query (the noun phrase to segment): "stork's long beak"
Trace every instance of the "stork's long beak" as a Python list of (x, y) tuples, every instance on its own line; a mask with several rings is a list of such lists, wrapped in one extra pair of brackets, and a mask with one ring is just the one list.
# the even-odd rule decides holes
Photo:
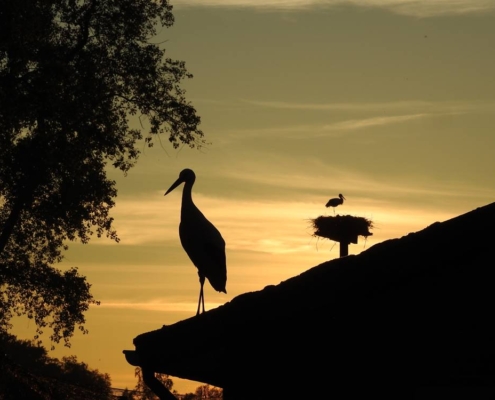
[(347, 199), (342, 195), (342, 197), (345, 201)]
[(183, 182), (184, 181), (180, 178), (176, 180), (166, 192), (164, 195), (164, 196), (171, 192), (173, 190)]

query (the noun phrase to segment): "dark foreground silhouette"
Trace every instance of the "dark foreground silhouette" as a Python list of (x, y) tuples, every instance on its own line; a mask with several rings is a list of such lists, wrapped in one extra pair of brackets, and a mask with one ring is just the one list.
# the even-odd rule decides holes
[(391, 399), (487, 399), (495, 396), (495, 331), (493, 320), (495, 269), (495, 203), (441, 223), (435, 223), (421, 231), (378, 244), (356, 256), (349, 256), (326, 262), (280, 284), (239, 296), (223, 306), (200, 315), (134, 338), (135, 351), (125, 351), (128, 362), (146, 369), (224, 387), (224, 399), (304, 399), (317, 398), (340, 399), (384, 398)]

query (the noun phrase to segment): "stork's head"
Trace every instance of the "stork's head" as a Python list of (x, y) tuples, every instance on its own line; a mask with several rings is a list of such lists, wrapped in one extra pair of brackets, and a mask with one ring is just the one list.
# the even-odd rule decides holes
[(166, 192), (164, 195), (166, 195), (169, 193), (182, 183), (186, 183), (193, 184), (195, 180), (195, 173), (190, 169), (185, 168), (187, 169), (184, 169), (180, 172), (179, 177), (171, 186)]
[(341, 200), (346, 200), (344, 196), (341, 194), (339, 194), (339, 198), (343, 199)]

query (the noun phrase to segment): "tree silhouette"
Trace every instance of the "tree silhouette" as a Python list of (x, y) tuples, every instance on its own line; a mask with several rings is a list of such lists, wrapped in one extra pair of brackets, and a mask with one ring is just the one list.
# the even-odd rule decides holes
[(132, 391), (126, 388), (123, 392), (120, 397), (117, 398), (120, 400), (134, 400), (134, 391)]
[(223, 399), (223, 389), (212, 386), (207, 384), (196, 387), (195, 393), (188, 393), (182, 396), (182, 400), (219, 400)]
[[(136, 385), (134, 389), (134, 397), (138, 400), (154, 400), (158, 398), (154, 393), (144, 382), (141, 368), (137, 367), (135, 369), (135, 375), (138, 380)], [(169, 377), (169, 375), (163, 374), (155, 373), (155, 377), (170, 391), (172, 391), (173, 385), (173, 381)]]
[(78, 361), (75, 356), (65, 357), (60, 361), (58, 359), (49, 357), (45, 348), (26, 340), (17, 340), (14, 336), (4, 332), (0, 332), (0, 384), (0, 399), (4, 400), (29, 399), (44, 399), (49, 400), (53, 399), (66, 400), (79, 399), (86, 400), (109, 400), (111, 396), (111, 384), (109, 375), (101, 373), (97, 370), (90, 369), (87, 364)]
[[(35, 321), (39, 334), (47, 327), (51, 329), (51, 342), (68, 344), (76, 327), (84, 332), (84, 313), (95, 300), (90, 292), (90, 285), (76, 268), (63, 272), (52, 266), (61, 260), (68, 241), (79, 240), (86, 244), (92, 235), (105, 235), (118, 242), (109, 212), (116, 196), (115, 182), (107, 178), (105, 167), (110, 165), (126, 173), (135, 163), (139, 154), (135, 143), (144, 137), (150, 147), (157, 134), (165, 134), (174, 148), (182, 144), (197, 148), (204, 144), (202, 131), (197, 128), (200, 122), (195, 110), (187, 101), (180, 83), (193, 75), (187, 72), (184, 62), (165, 58), (165, 50), (150, 42), (160, 27), (170, 27), (174, 20), (168, 0), (157, 1), (141, 0), (2, 0), (0, 11), (0, 308), (0, 329), (9, 329), (12, 316), (24, 314)], [(133, 114), (148, 121), (148, 131), (130, 126), (129, 119)]]

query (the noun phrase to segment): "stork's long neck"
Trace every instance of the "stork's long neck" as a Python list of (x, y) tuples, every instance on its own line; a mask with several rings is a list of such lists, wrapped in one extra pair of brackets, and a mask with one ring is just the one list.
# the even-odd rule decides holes
[(195, 208), (195, 206), (192, 199), (192, 191), (193, 183), (195, 182), (185, 182), (182, 194), (182, 202), (181, 213), (181, 217), (184, 217), (184, 214), (188, 215), (187, 214), (189, 209), (189, 213), (191, 209), (191, 208)]

